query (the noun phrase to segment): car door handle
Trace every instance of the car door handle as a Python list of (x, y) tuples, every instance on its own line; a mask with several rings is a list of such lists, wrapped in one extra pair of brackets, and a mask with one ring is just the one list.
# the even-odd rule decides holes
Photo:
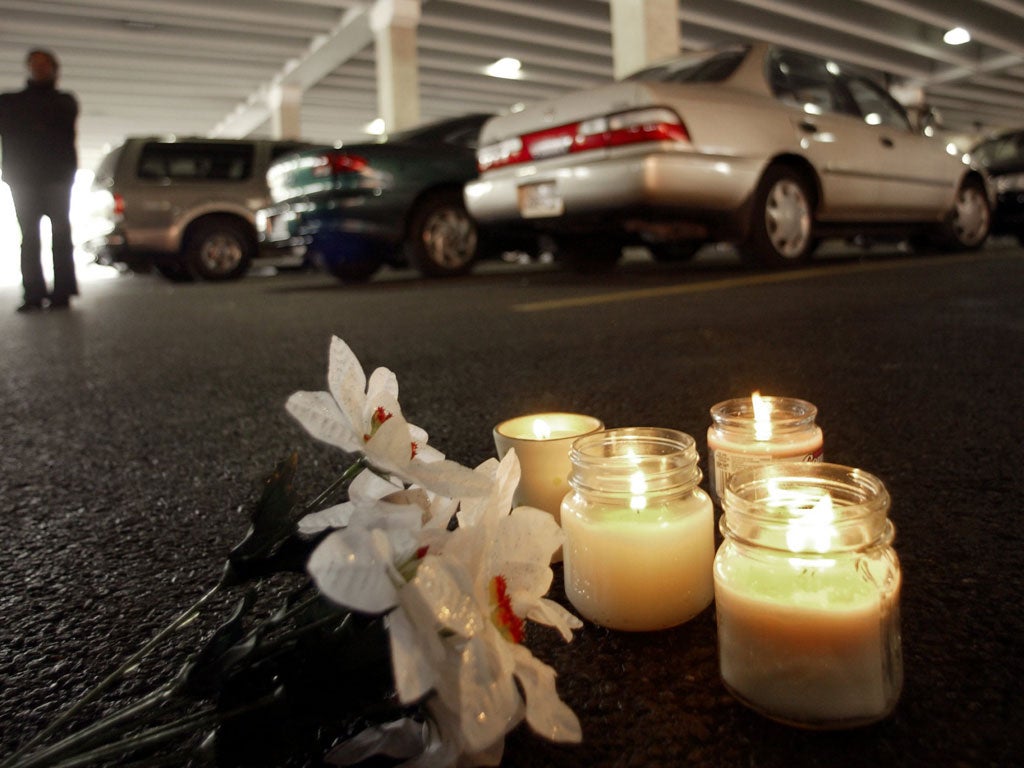
[(881, 137), (880, 142), (884, 147), (890, 148), (894, 147), (894, 142), (891, 138), (887, 137)]

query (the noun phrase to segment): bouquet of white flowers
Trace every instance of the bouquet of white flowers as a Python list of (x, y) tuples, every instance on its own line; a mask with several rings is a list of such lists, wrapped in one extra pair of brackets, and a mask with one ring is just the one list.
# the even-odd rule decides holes
[[(562, 532), (549, 514), (529, 507), (512, 508), (512, 495), (520, 476), (515, 452), (471, 469), (446, 459), (400, 411), (396, 375), (380, 367), (368, 379), (350, 347), (336, 337), (331, 342), (327, 391), (293, 393), (285, 407), (313, 437), (340, 448), (346, 458), (344, 472), (323, 492), (305, 505), (297, 500), (293, 483), (298, 461), (294, 455), (275, 468), (250, 514), (252, 525), (245, 539), (232, 551), (220, 582), (84, 697), (2, 763), (2, 768), (138, 763), (148, 765), (204, 760), (222, 765), (352, 765), (381, 754), (406, 767), (498, 765), (507, 734), (524, 719), (537, 734), (558, 742), (580, 742), (582, 730), (574, 713), (557, 695), (554, 670), (536, 659), (523, 643), (527, 620), (554, 626), (568, 642), (580, 620), (545, 596), (552, 584), (551, 557), (562, 543)], [(145, 696), (57, 741), (57, 731), (137, 666), (160, 643), (195, 619), (217, 593), (231, 589), (245, 589), (236, 609), (188, 659), (180, 673)], [(261, 592), (289, 585), (282, 607), (264, 617), (256, 610)], [(184, 754), (166, 750), (190, 736), (208, 733)]]

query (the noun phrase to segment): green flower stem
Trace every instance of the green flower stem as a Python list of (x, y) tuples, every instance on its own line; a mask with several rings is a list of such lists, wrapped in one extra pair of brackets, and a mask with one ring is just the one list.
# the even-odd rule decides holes
[(34, 746), (50, 735), (59, 727), (120, 680), (142, 660), (148, 653), (168, 636), (195, 620), (201, 607), (219, 591), (219, 584), (211, 589), (157, 634), (117, 668), (91, 689), (73, 705), (64, 711), (2, 763), (2, 768), (8, 768), (17, 764), (17, 760)]
[(305, 512), (315, 511), (320, 505), (336, 491), (340, 488), (348, 484), (361, 472), (370, 466), (369, 462), (365, 456), (360, 454), (357, 460), (350, 465), (347, 469), (322, 492), (313, 500), (305, 505)]
[(15, 763), (16, 768), (56, 759), (74, 750), (79, 750), (91, 746), (116, 727), (143, 713), (154, 706), (167, 700), (174, 692), (173, 683), (168, 683), (136, 702), (105, 716), (99, 720), (55, 743), (31, 755), (26, 762)]
[(224, 713), (210, 713), (202, 712), (180, 718), (170, 725), (150, 729), (118, 741), (79, 754), (57, 763), (47, 763), (47, 758), (34, 756), (23, 762), (17, 764), (17, 768), (31, 768), (45, 764), (49, 768), (78, 768), (99, 760), (126, 756), (141, 749), (153, 747), (180, 737), (193, 735), (201, 728), (218, 724), (237, 716), (250, 712), (273, 702), (274, 695), (270, 694), (249, 704)]

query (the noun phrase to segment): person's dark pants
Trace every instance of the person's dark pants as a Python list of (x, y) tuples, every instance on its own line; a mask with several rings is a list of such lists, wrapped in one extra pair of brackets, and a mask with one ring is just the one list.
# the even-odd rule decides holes
[[(54, 302), (66, 302), (69, 296), (78, 294), (74, 262), (69, 210), (71, 187), (69, 183), (58, 182), (54, 183), (12, 185), (12, 193), (17, 219), (22, 233), (21, 254), (21, 267), (24, 290), (24, 302), (38, 304), (48, 297)], [(49, 218), (51, 226), (54, 284), (52, 292), (48, 292), (42, 268), (40, 226), (43, 216)]]

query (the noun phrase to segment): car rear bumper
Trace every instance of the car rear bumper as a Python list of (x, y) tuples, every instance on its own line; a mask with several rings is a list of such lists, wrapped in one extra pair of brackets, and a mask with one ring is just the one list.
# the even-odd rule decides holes
[[(618, 226), (626, 219), (645, 215), (653, 221), (686, 218), (696, 221), (728, 218), (743, 206), (763, 170), (764, 160), (684, 153), (658, 153), (653, 154), (606, 158), (595, 162), (582, 163), (570, 157), (555, 162), (504, 169), (467, 184), (465, 188), (466, 204), (471, 214), (482, 223), (506, 223), (512, 221), (531, 221), (541, 228), (556, 229), (580, 219), (604, 221), (608, 226)], [(542, 201), (531, 211), (531, 201)]]

